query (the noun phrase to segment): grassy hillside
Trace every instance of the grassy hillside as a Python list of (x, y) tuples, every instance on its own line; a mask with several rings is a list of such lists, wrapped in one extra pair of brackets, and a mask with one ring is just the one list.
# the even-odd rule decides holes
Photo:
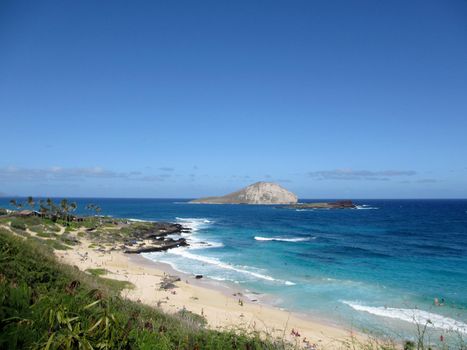
[(52, 248), (39, 240), (26, 239), (14, 236), (5, 229), (0, 229), (0, 349), (208, 349), (287, 349), (288, 345), (280, 341), (260, 339), (258, 334), (239, 332), (220, 332), (204, 328), (205, 320), (200, 316), (184, 311), (174, 316), (165, 314), (161, 311), (137, 303), (122, 299), (118, 296), (121, 289), (129, 286), (116, 281), (100, 278), (98, 273), (88, 274), (81, 272), (75, 268), (58, 264), (54, 257)]

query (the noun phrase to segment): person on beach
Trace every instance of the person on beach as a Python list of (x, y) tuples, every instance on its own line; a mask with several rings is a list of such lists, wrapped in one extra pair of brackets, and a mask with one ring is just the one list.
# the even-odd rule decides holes
[(297, 331), (295, 331), (294, 327), (291, 332), (291, 336), (292, 335), (296, 337), (300, 337), (301, 336), (299, 332)]

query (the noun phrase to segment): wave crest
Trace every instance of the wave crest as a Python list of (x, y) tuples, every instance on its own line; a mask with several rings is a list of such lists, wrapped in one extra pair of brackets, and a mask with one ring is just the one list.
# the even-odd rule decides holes
[(186, 218), (176, 217), (177, 222), (183, 226), (189, 228), (193, 232), (194, 232), (198, 231), (207, 227), (214, 222), (206, 218)]
[(377, 210), (380, 208), (376, 207), (372, 207), (368, 205), (356, 205), (355, 209), (360, 210)]
[(243, 268), (239, 268), (229, 264), (223, 262), (218, 259), (199, 255), (194, 254), (190, 253), (187, 249), (182, 247), (183, 248), (175, 248), (169, 252), (186, 258), (215, 266), (226, 270), (230, 270), (255, 277), (261, 279), (273, 282), (278, 282), (287, 285), (295, 285), (294, 282), (276, 279), (268, 275), (263, 274), (256, 272), (250, 271)]
[(432, 327), (445, 330), (461, 332), (467, 334), (467, 324), (444, 316), (417, 309), (390, 308), (388, 307), (374, 307), (362, 305), (353, 302), (345, 301), (340, 301), (343, 303), (358, 311), (366, 312), (374, 315), (396, 319), (416, 324), (426, 324)]
[(273, 241), (292, 242), (298, 242), (309, 241), (314, 239), (317, 237), (293, 237), (289, 238), (285, 237), (267, 237), (255, 236), (254, 239), (258, 241)]

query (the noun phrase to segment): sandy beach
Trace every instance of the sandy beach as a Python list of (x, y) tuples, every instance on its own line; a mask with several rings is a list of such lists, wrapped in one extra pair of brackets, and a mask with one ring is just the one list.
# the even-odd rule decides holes
[[(207, 279), (198, 280), (193, 276), (185, 275), (173, 270), (169, 265), (155, 263), (138, 255), (129, 256), (120, 251), (102, 252), (89, 248), (90, 242), (84, 240), (72, 250), (64, 251), (55, 251), (59, 261), (77, 267), (81, 270), (100, 268), (106, 269), (108, 273), (104, 277), (118, 280), (127, 281), (134, 285), (134, 289), (126, 289), (121, 292), (123, 297), (155, 307), (159, 307), (166, 312), (173, 313), (185, 308), (190, 311), (205, 317), (208, 323), (209, 327), (217, 329), (236, 329), (240, 328), (265, 332), (272, 336), (284, 338), (301, 345), (310, 344), (316, 348), (338, 349), (342, 347), (342, 341), (350, 337), (352, 331), (304, 318), (290, 312), (249, 300), (242, 294), (221, 285), (216, 286)], [(160, 283), (166, 274), (179, 276), (181, 281), (175, 282), (176, 288), (168, 290), (160, 289)], [(291, 334), (293, 330), (297, 331), (299, 336)]]

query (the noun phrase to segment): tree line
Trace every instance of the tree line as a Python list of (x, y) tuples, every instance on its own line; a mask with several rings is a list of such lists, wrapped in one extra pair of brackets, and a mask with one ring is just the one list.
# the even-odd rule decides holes
[[(33, 211), (37, 212), (43, 217), (60, 218), (68, 222), (74, 217), (73, 213), (79, 208), (76, 202), (70, 202), (67, 198), (62, 199), (59, 203), (55, 203), (51, 198), (41, 199), (37, 202), (32, 196), (29, 196), (24, 203), (20, 202), (15, 199), (10, 199), (10, 205), (19, 210), (28, 207)], [(102, 210), (98, 205), (90, 203), (85, 206), (85, 209), (94, 212), (98, 216)]]

